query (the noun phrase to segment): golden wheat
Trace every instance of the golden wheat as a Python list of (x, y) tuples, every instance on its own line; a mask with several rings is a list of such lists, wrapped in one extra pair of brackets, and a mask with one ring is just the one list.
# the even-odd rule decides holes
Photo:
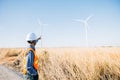
[[(102, 48), (103, 47), (99, 48), (49, 48), (37, 49), (37, 53), (39, 57), (39, 71), (38, 69), (39, 74), (39, 78), (43, 80), (119, 80), (120, 78), (120, 48), (118, 47), (106, 47)], [(10, 60), (9, 58), (13, 58), (13, 60), (11, 59), (11, 61), (6, 61), (5, 63), (7, 66), (11, 66), (16, 70), (21, 72), (22, 70), (22, 61), (23, 55), (22, 55), (25, 49), (0, 49), (0, 59), (2, 59), (1, 61), (4, 59)]]

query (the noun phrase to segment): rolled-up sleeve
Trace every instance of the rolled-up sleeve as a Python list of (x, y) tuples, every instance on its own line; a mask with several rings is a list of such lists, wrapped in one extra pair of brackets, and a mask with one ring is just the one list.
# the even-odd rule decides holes
[(27, 65), (27, 72), (32, 75), (37, 75), (37, 72), (34, 67), (34, 53), (31, 51), (29, 51), (26, 57), (27, 57), (26, 60), (27, 58), (26, 63), (27, 61), (26, 67)]

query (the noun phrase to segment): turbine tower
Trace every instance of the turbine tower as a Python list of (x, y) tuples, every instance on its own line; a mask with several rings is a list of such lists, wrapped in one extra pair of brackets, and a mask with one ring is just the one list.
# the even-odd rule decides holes
[(41, 29), (40, 33), (41, 31), (41, 49), (43, 46), (43, 37), (42, 39), (43, 33), (43, 26), (46, 26), (48, 24), (44, 24), (39, 20), (41, 19), (37, 19), (39, 25)]
[(83, 23), (85, 28), (86, 36), (86, 45), (88, 48), (88, 21), (91, 19), (92, 15), (88, 16), (85, 20), (78, 19), (76, 19), (74, 20), (82, 23)]

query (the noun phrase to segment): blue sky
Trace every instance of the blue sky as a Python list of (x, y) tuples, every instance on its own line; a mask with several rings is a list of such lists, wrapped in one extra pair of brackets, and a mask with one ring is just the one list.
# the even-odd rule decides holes
[[(120, 46), (120, 1), (118, 0), (0, 0), (0, 47), (26, 47), (27, 44), (25, 40), (27, 33), (32, 32), (36, 33), (39, 37), (41, 35), (40, 33), (41, 29), (37, 21), (38, 17), (43, 23), (48, 24), (47, 26), (43, 26), (43, 47), (82, 47), (86, 46), (85, 33), (85, 28), (83, 24), (79, 22), (76, 22), (72, 19), (86, 19), (88, 16), (93, 15), (93, 17), (88, 21), (89, 27), (88, 32), (88, 36), (89, 46), (110, 46)], [(40, 41), (36, 47), (40, 47)]]

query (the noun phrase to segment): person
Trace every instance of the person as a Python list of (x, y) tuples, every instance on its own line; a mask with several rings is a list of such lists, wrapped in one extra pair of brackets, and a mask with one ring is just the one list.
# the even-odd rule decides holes
[(25, 76), (25, 80), (38, 80), (38, 71), (37, 73), (38, 67), (38, 57), (36, 53), (35, 46), (37, 43), (41, 38), (40, 36), (38, 39), (34, 33), (28, 33), (26, 37), (26, 41), (29, 43), (29, 47), (27, 48), (27, 52), (24, 53), (24, 67), (23, 72)]

